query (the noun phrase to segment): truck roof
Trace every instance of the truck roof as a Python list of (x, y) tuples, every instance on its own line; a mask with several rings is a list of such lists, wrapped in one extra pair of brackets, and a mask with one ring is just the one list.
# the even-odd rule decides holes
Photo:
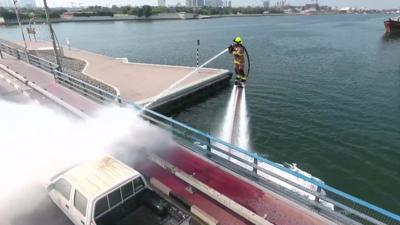
[(133, 169), (129, 167), (120, 161), (110, 156), (105, 156), (105, 157), (81, 164), (67, 171), (64, 175), (71, 183), (74, 186), (83, 194), (89, 199), (95, 198), (127, 180), (140, 176), (140, 173)]

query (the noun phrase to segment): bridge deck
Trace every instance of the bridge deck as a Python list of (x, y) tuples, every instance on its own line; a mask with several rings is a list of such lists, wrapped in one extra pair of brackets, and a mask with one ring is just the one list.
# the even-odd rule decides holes
[[(250, 182), (228, 172), (216, 165), (206, 159), (203, 159), (197, 155), (182, 147), (178, 146), (165, 152), (158, 153), (162, 158), (188, 174), (193, 174), (194, 178), (205, 184), (250, 210), (274, 224), (287, 225), (295, 224), (300, 225), (333, 224), (333, 223), (308, 210), (297, 205), (272, 192), (260, 188)], [(141, 162), (136, 168), (147, 176), (158, 179), (178, 194), (183, 197), (192, 204), (200, 208), (218, 220), (223, 224), (229, 225), (236, 224), (250, 224), (237, 215), (203, 194), (198, 192), (192, 194), (186, 190), (187, 184), (181, 180), (157, 165), (146, 160)]]
[[(159, 154), (164, 159), (188, 174), (195, 174), (195, 178), (252, 211), (271, 222), (275, 224), (305, 224), (309, 225), (318, 224), (328, 224), (329, 222), (318, 215), (306, 209), (302, 208), (275, 194), (266, 190), (260, 188), (246, 180), (240, 178), (193, 153), (190, 152), (182, 147), (178, 147)], [(200, 193), (192, 194), (186, 190), (187, 184), (177, 177), (153, 163), (146, 161), (138, 165), (138, 169), (148, 176), (152, 176), (158, 179), (192, 204), (219, 220), (221, 224), (227, 225), (242, 224), (249, 224), (249, 223), (214, 200)], [(21, 61), (6, 56), (5, 59), (0, 60), (0, 64), (4, 64), (8, 66), (13, 70), (44, 88), (53, 94), (61, 98), (69, 104), (89, 114), (102, 107), (100, 105), (85, 98), (69, 89), (65, 88), (54, 81), (51, 74), (44, 72)]]

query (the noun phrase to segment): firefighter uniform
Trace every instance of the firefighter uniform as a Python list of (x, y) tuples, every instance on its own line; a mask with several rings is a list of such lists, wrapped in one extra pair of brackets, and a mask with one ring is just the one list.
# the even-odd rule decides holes
[(242, 47), (242, 42), (240, 37), (238, 37), (234, 39), (234, 41), (235, 43), (229, 47), (229, 51), (234, 57), (234, 62), (236, 77), (236, 81), (239, 82), (243, 82), (243, 84), (246, 80), (246, 76), (244, 72), (245, 62), (245, 51), (243, 45)]

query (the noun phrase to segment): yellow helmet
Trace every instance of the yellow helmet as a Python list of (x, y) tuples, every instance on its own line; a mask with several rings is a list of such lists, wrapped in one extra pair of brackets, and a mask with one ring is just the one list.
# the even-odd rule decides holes
[(237, 37), (233, 40), (235, 43), (242, 44), (242, 41), (241, 37)]

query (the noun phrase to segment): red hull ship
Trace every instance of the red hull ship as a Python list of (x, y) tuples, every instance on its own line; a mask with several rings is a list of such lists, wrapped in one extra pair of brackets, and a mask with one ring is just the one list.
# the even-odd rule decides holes
[(399, 18), (395, 20), (391, 19), (388, 20), (384, 22), (386, 33), (400, 33), (400, 16)]

